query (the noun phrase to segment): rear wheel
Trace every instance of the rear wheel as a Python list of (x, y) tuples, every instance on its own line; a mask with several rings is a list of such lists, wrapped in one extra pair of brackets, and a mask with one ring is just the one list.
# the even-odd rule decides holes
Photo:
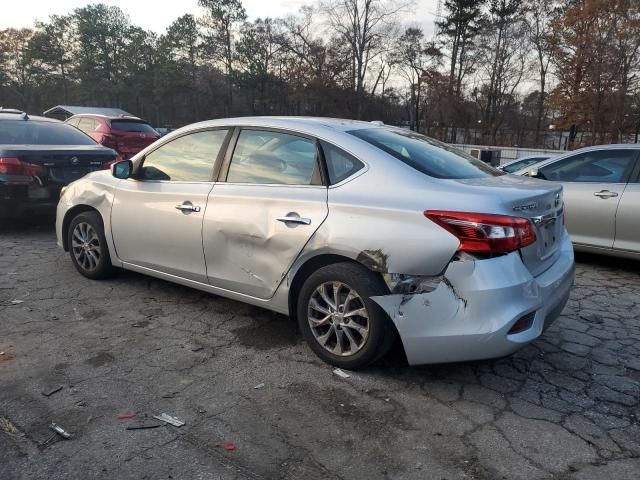
[(350, 369), (362, 368), (384, 355), (392, 345), (395, 337), (395, 330), (388, 316), (370, 297), (389, 293), (382, 279), (361, 265), (349, 263), (338, 263), (321, 268), (315, 272), (306, 280), (301, 289), (298, 298), (297, 314), (299, 327), (308, 344), (320, 358), (326, 362), (339, 367)]
[(77, 270), (83, 275), (92, 279), (101, 279), (109, 277), (113, 272), (113, 266), (112, 266), (101, 218), (97, 212), (83, 212), (74, 217), (70, 224), (68, 232), (68, 245), (71, 258)]

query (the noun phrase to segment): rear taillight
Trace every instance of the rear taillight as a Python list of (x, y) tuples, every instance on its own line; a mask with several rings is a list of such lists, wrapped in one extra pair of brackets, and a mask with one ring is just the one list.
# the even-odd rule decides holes
[(102, 162), (101, 167), (101, 169), (105, 170), (110, 169), (111, 166), (116, 163), (122, 160), (122, 156), (118, 155), (116, 157), (110, 160), (106, 160)]
[(0, 157), (0, 174), (11, 175), (23, 175), (24, 173), (22, 162), (18, 158), (10, 157)]
[(21, 161), (19, 158), (11, 157), (0, 157), (0, 174), (10, 175), (31, 176), (36, 176), (44, 174), (44, 168), (40, 165), (33, 164)]
[(106, 147), (116, 149), (117, 145), (117, 140), (113, 135), (104, 133), (106, 134), (103, 134), (101, 139), (99, 143), (100, 143)]
[(503, 215), (433, 210), (426, 210), (424, 215), (451, 233), (459, 239), (460, 243), (458, 250), (463, 252), (499, 254), (511, 252), (532, 244), (537, 240), (531, 220), (524, 218), (507, 216)]

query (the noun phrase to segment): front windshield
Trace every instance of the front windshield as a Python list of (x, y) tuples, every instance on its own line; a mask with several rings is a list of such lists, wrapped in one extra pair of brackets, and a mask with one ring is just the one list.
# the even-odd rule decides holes
[(524, 159), (520, 161), (515, 162), (503, 167), (503, 171), (509, 173), (513, 173), (517, 171), (527, 167), (539, 163), (547, 158), (541, 157), (543, 158), (535, 157), (537, 158)]
[(406, 164), (423, 173), (432, 177), (444, 179), (464, 179), (503, 175), (504, 173), (486, 164), (447, 144), (408, 130), (392, 128), (373, 128), (348, 131), (348, 133), (357, 137), (387, 153)]

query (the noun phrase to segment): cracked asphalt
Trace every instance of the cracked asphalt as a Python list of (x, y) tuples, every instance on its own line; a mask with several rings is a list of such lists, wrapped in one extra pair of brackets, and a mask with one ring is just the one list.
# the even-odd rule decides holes
[[(640, 478), (640, 263), (593, 256), (578, 256), (576, 285), (563, 315), (539, 340), (509, 358), (489, 361), (408, 368), (398, 348), (388, 359), (347, 379), (339, 378), (306, 347), (292, 322), (278, 314), (126, 271), (106, 282), (90, 281), (76, 273), (68, 256), (57, 247), (50, 218), (37, 223), (0, 228), (0, 479), (348, 479), (634, 479)], [(163, 411), (186, 422), (182, 428), (165, 425), (153, 429), (127, 430), (128, 426), (149, 425)], [(69, 441), (55, 435), (47, 428), (53, 420), (74, 435)], [(63, 386), (48, 398), (41, 392)], [(117, 419), (119, 414), (136, 414), (132, 419)]]

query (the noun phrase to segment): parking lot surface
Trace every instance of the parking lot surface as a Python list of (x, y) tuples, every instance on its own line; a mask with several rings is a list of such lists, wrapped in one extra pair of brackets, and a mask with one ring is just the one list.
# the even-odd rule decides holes
[[(640, 263), (579, 255), (576, 282), (569, 304), (558, 321), (537, 341), (508, 359), (408, 368), (398, 348), (389, 359), (343, 380), (310, 352), (290, 319), (261, 309), (125, 271), (108, 281), (92, 282), (76, 273), (68, 256), (57, 247), (51, 220), (0, 229), (0, 479), (264, 479), (277, 478), (300, 479), (640, 479)], [(185, 426), (130, 430), (126, 427), (148, 425), (163, 411), (184, 421)], [(53, 421), (74, 435), (66, 440), (48, 430)]]

